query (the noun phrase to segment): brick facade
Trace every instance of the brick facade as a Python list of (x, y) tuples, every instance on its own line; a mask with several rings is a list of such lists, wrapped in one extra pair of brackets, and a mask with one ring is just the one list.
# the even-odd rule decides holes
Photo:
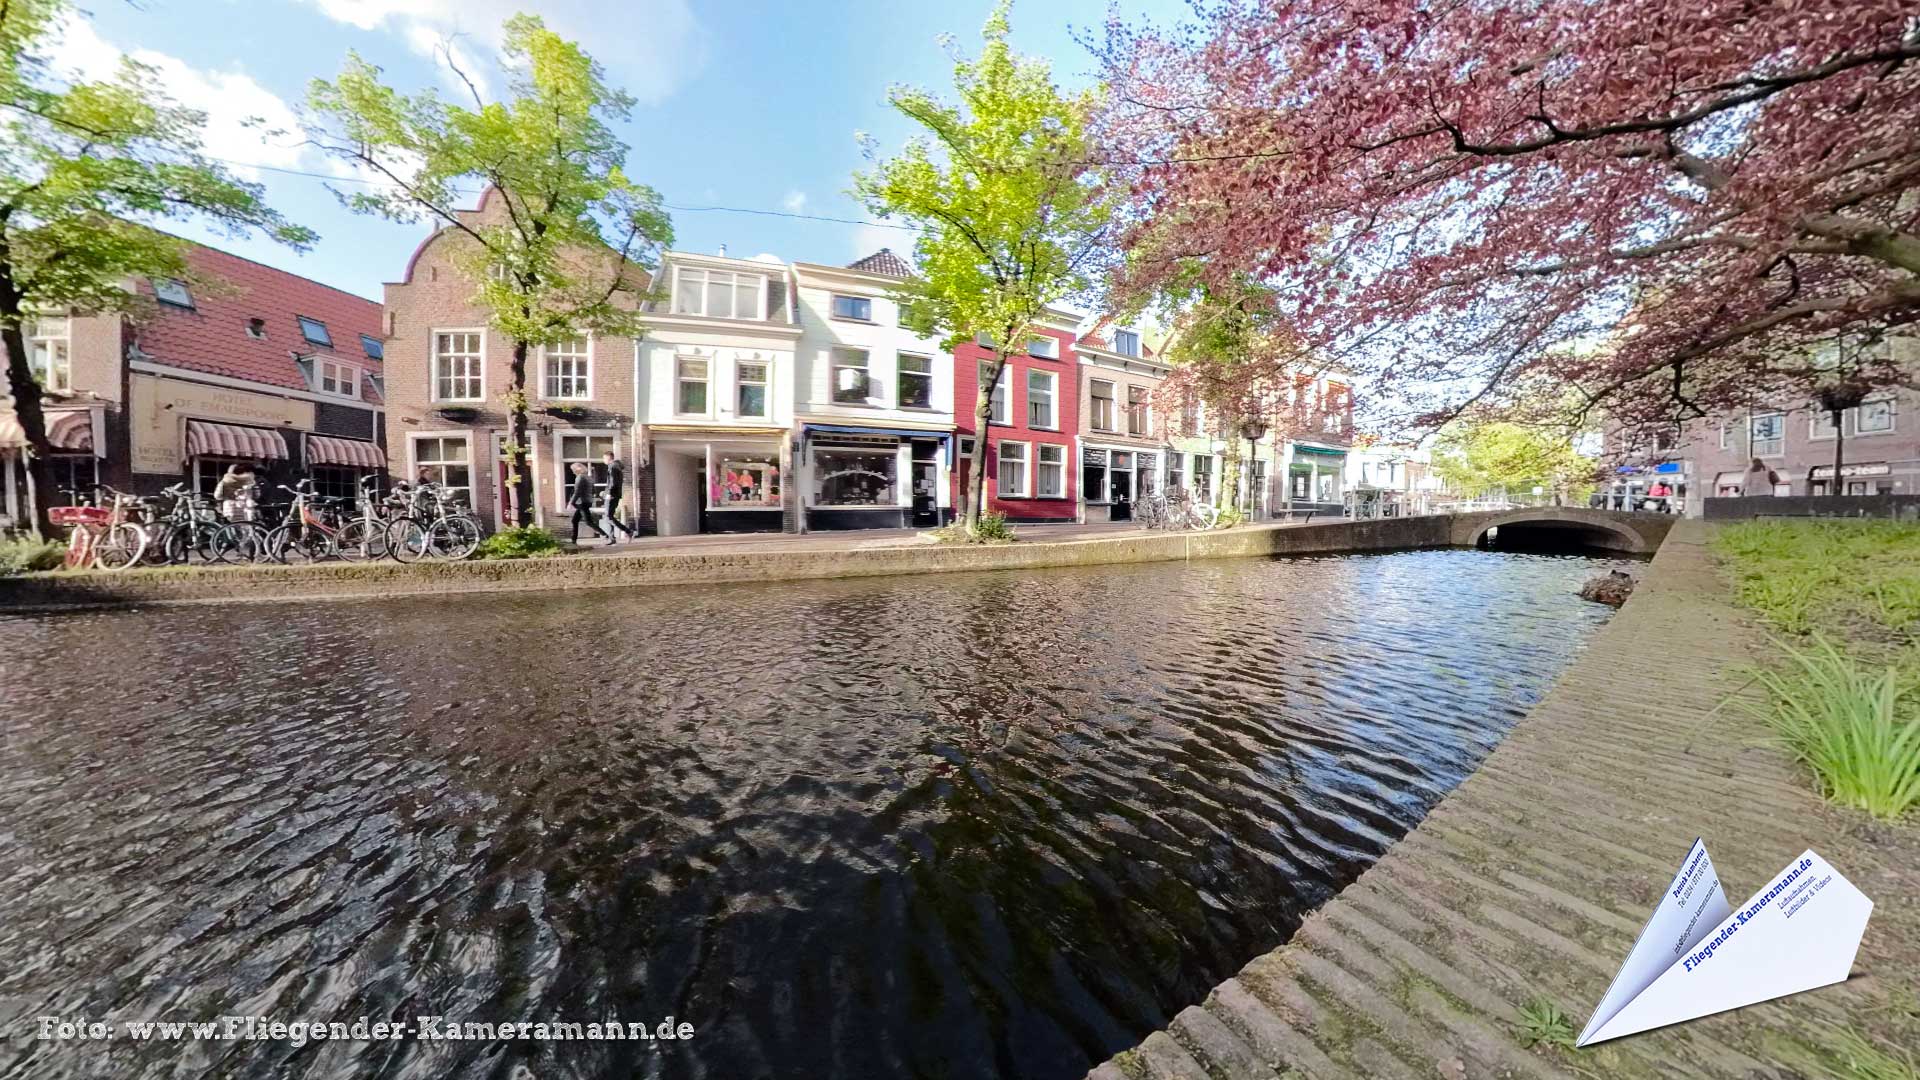
[[(1007, 423), (988, 424), (986, 510), (1005, 514), (1010, 520), (1032, 522), (1077, 520), (1078, 463), (1074, 453), (1080, 418), (1073, 322), (1065, 318), (1037, 330), (1035, 335), (1056, 342), (1057, 359), (1021, 353), (1010, 356), (1006, 373)], [(993, 362), (993, 351), (974, 343), (965, 343), (954, 350), (955, 424), (963, 445), (976, 434), (975, 407), (980, 386), (980, 364)], [(1029, 379), (1033, 371), (1053, 376), (1055, 424), (1036, 428), (1030, 421)], [(1001, 443), (1020, 443), (1026, 452), (1024, 484), (1017, 486), (1001, 479)], [(1039, 494), (1042, 447), (1056, 448), (1063, 473), (1059, 494)], [(963, 452), (954, 471), (954, 504), (959, 507), (967, 497), (970, 460)]]

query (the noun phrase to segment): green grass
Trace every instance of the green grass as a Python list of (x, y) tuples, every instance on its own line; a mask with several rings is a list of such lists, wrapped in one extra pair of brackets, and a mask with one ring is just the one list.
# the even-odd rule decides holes
[(1747, 523), (1721, 528), (1714, 545), (1734, 576), (1736, 598), (1786, 639), (1776, 643), (1777, 662), (1755, 674), (1766, 700), (1753, 709), (1812, 772), (1825, 798), (1891, 820), (1920, 805), (1920, 631), (1920, 524), (1886, 521), (1814, 520)]
[(62, 566), (67, 549), (63, 542), (50, 540), (36, 540), (29, 537), (0, 539), (0, 577), (9, 574), (58, 569)]
[(484, 560), (506, 560), (545, 557), (561, 553), (563, 546), (555, 534), (539, 525), (503, 529), (483, 539), (476, 552), (477, 557)]
[(1575, 1049), (1576, 1034), (1571, 1021), (1557, 1005), (1543, 997), (1536, 997), (1521, 1007), (1516, 1035), (1521, 1046), (1529, 1048), (1539, 1044), (1570, 1051)]

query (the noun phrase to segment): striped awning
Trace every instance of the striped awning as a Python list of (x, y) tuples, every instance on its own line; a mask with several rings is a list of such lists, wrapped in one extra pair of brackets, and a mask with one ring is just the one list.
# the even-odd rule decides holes
[(52, 412), (46, 416), (48, 442), (56, 450), (91, 454), (95, 449), (93, 427), (93, 415), (91, 410)]
[(9, 407), (0, 406), (0, 449), (17, 449), (26, 447), (28, 443), (25, 433), (16, 416)]
[(307, 459), (309, 465), (330, 465), (375, 470), (385, 469), (386, 458), (383, 450), (373, 443), (361, 440), (313, 435), (307, 441)]
[(290, 456), (284, 437), (279, 431), (189, 419), (186, 434), (186, 452), (189, 457), (208, 455), (259, 461), (287, 460)]

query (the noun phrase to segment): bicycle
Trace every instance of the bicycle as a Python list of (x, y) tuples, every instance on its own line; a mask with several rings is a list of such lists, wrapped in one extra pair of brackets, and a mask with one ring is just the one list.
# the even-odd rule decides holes
[(478, 521), (465, 506), (451, 503), (439, 485), (425, 482), (412, 491), (407, 514), (390, 523), (388, 537), (388, 553), (397, 561), (408, 563), (431, 558), (465, 559), (473, 554), (482, 539)]
[(370, 474), (360, 480), (361, 495), (357, 503), (358, 514), (341, 525), (336, 543), (343, 557), (373, 560), (387, 556), (390, 552), (390, 529), (392, 521), (380, 512), (383, 505), (392, 505), (391, 496), (386, 500), (375, 499), (375, 489), (378, 484), (378, 476)]
[(68, 569), (92, 568), (113, 571), (124, 570), (139, 563), (148, 542), (147, 532), (140, 524), (127, 518), (129, 509), (139, 503), (138, 499), (104, 485), (96, 485), (93, 490), (111, 496), (111, 507), (78, 503), (70, 506), (49, 508), (49, 519), (53, 524), (71, 528), (64, 565)]
[(284, 564), (317, 562), (338, 553), (339, 530), (326, 524), (316, 509), (317, 496), (313, 493), (313, 482), (306, 478), (293, 487), (278, 485), (279, 489), (291, 493), (293, 501), (283, 522), (267, 534), (266, 551), (273, 560)]

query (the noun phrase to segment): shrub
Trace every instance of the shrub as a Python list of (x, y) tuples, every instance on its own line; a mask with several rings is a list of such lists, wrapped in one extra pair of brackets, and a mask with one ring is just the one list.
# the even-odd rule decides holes
[(496, 560), (542, 557), (558, 554), (562, 549), (562, 543), (551, 531), (539, 526), (505, 528), (484, 539), (476, 551), (476, 558)]
[(1920, 687), (1910, 668), (1870, 665), (1845, 653), (1818, 633), (1806, 648), (1780, 643), (1787, 661), (1785, 669), (1761, 669), (1753, 675), (1768, 697), (1764, 703), (1746, 705), (1774, 731), (1793, 754), (1809, 767), (1827, 799), (1891, 821), (1920, 801)]
[(1014, 542), (1017, 538), (1015, 531), (1008, 523), (1005, 514), (994, 512), (982, 513), (976, 531), (969, 533), (961, 522), (957, 522), (933, 531), (931, 535), (940, 543), (957, 544), (1001, 544)]
[(63, 542), (52, 540), (39, 540), (24, 536), (0, 540), (0, 576), (23, 573), (59, 569), (63, 564), (67, 549)]

